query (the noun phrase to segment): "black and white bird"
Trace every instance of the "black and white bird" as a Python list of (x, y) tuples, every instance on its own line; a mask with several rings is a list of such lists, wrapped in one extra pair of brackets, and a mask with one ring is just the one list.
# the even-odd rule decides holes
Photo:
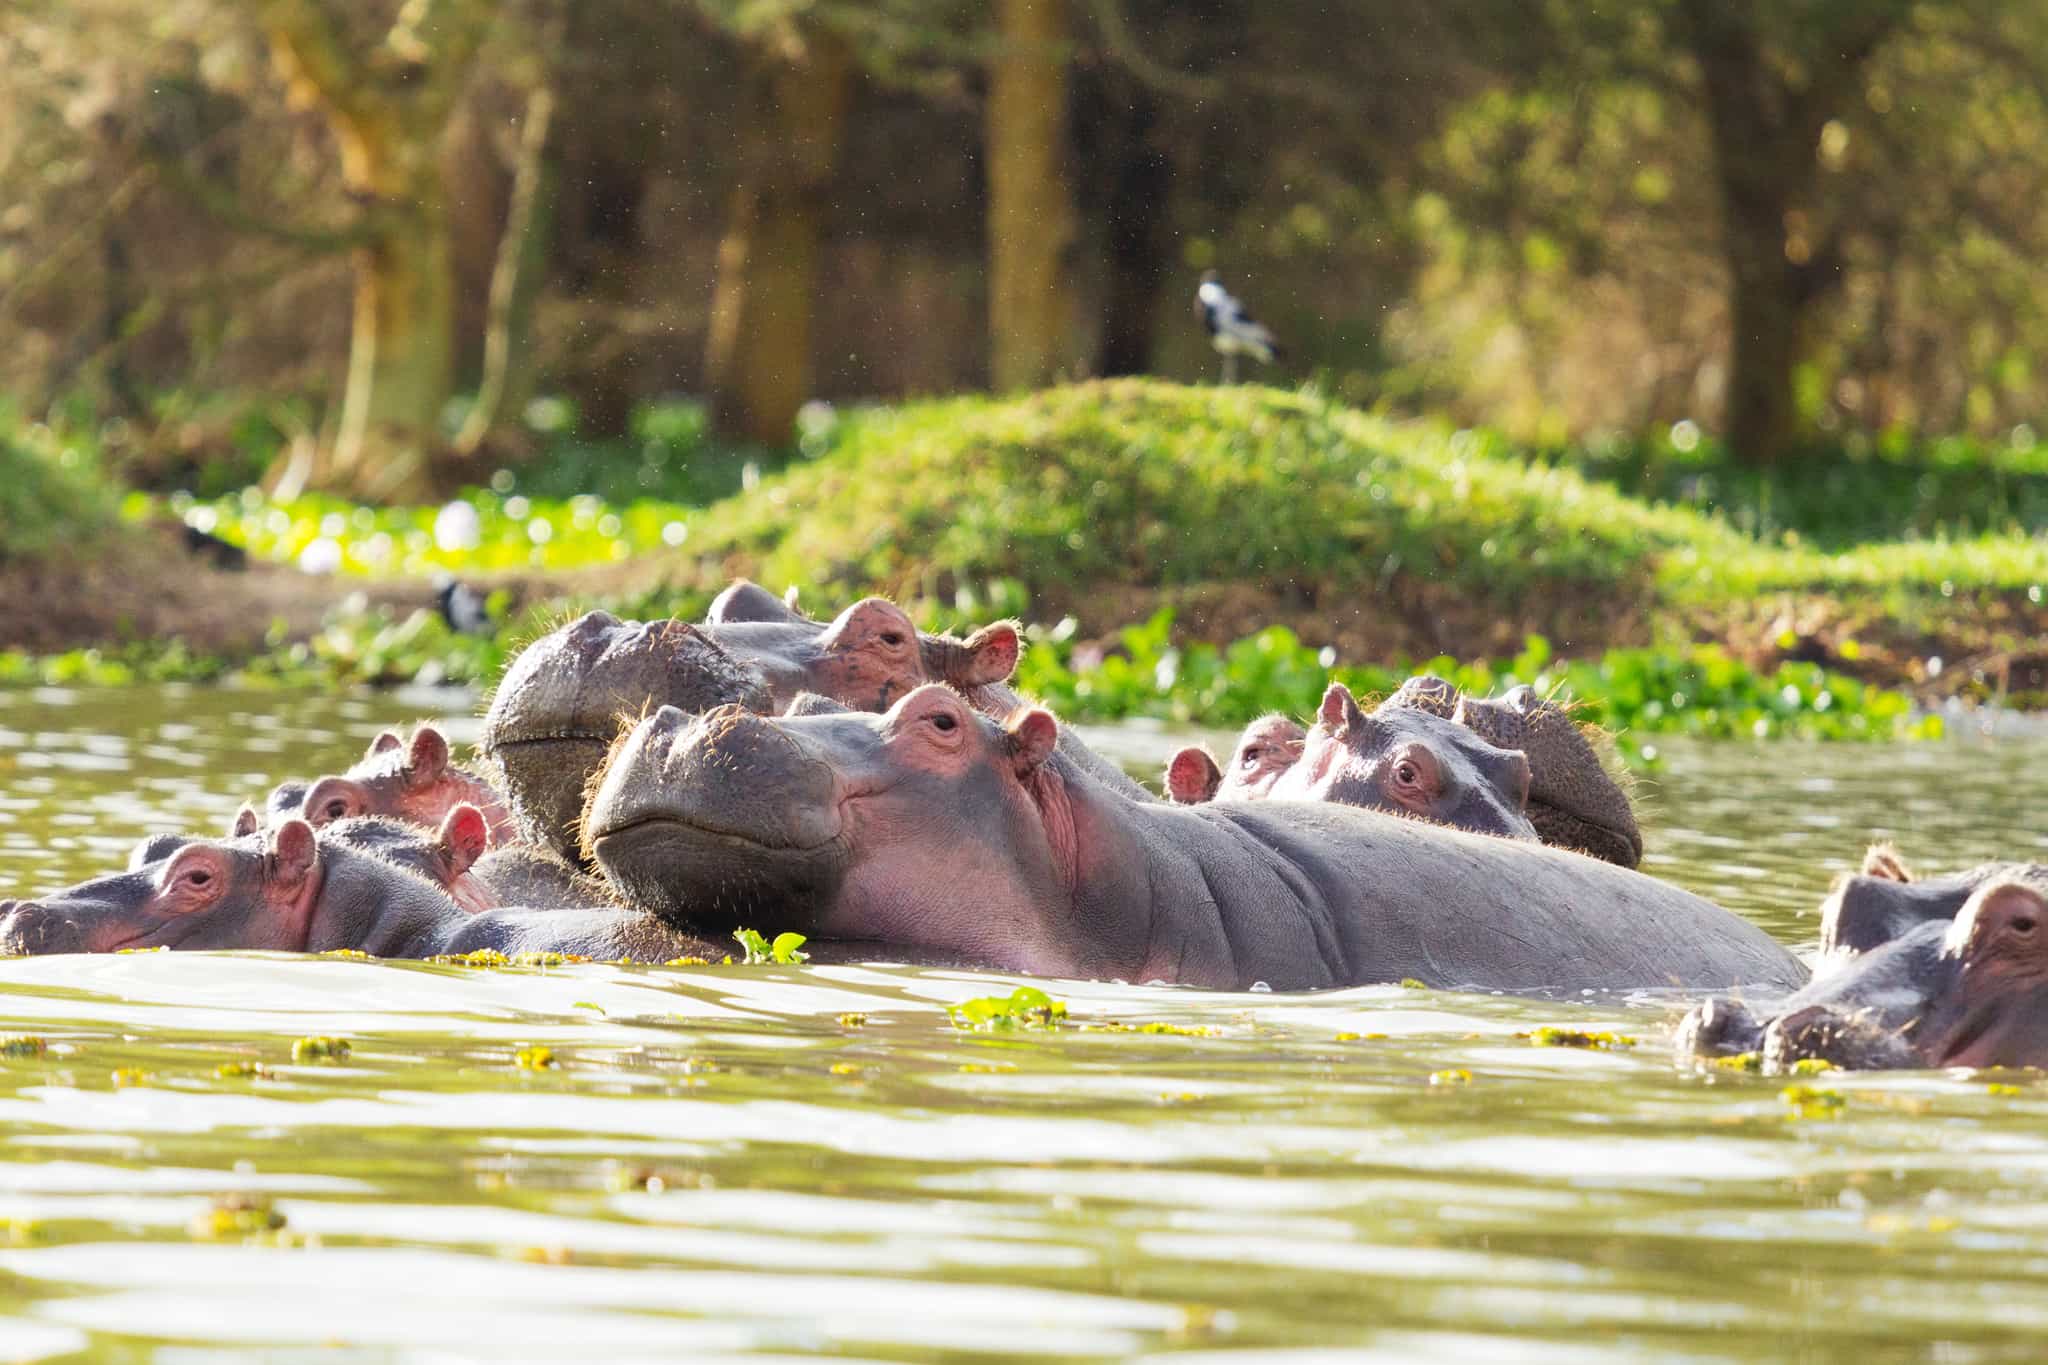
[(1210, 337), (1212, 346), (1223, 359), (1223, 383), (1237, 382), (1237, 357), (1248, 354), (1264, 364), (1270, 364), (1284, 352), (1271, 330), (1255, 320), (1239, 301), (1223, 287), (1218, 272), (1212, 269), (1202, 273), (1197, 293), (1196, 308)]
[(475, 588), (444, 572), (435, 577), (437, 602), (440, 612), (449, 628), (457, 633), (483, 635), (491, 633), (492, 623), (485, 595)]

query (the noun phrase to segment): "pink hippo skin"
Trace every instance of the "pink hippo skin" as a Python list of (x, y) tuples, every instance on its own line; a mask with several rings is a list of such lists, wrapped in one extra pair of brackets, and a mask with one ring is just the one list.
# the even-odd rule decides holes
[(1701, 987), (1754, 982), (1789, 990), (1807, 973), (1763, 931), (1685, 891), (1580, 855), (1328, 803), (1266, 801), (1181, 807), (1127, 800), (1055, 750), (1060, 728), (1048, 712), (1027, 707), (999, 726), (943, 686), (923, 686), (882, 714), (829, 713), (764, 718), (733, 706), (695, 717), (667, 707), (643, 719), (615, 750), (583, 817), (588, 850), (625, 903), (714, 936), (744, 922), (836, 939), (897, 943), (1005, 970), (1235, 988), (1307, 989), (1416, 978), (1431, 984), (1542, 993), (1598, 988)]
[[(0, 951), (16, 954), (111, 951), (122, 948), (259, 949), (317, 952), (347, 948), (387, 957), (419, 957), (489, 948), (504, 952), (557, 952), (609, 959), (664, 961), (680, 956), (708, 956), (719, 949), (636, 912), (618, 909), (494, 909), (471, 915), (428, 879), (294, 819), (266, 832), (233, 839), (187, 841), (159, 860), (30, 901), (0, 901)], [(459, 808), (449, 818), (467, 829), (466, 841), (481, 833), (483, 816), (473, 808)]]
[(1743, 1000), (1717, 996), (1696, 1007), (1679, 1027), (1680, 1057), (1759, 1052), (1766, 1071), (1790, 1071), (1800, 1060), (1820, 1059), (1845, 1068), (1886, 1069), (2048, 1065), (2048, 892), (2037, 882), (2000, 877), (1976, 886), (1952, 921), (1927, 918), (1758, 1014)]
[(1169, 761), (1164, 783), (1170, 801), (1190, 806), (1211, 800), (1252, 800), (1267, 797), (1274, 782), (1293, 765), (1300, 756), (1307, 731), (1286, 715), (1270, 714), (1248, 724), (1242, 732), (1226, 767), (1219, 768), (1207, 750), (1193, 745), (1177, 751)]
[(372, 743), (362, 759), (342, 775), (321, 777), (311, 784), (303, 799), (300, 816), (316, 827), (338, 820), (363, 816), (387, 816), (434, 828), (458, 805), (473, 805), (485, 814), (492, 846), (505, 846), (517, 838), (513, 818), (502, 796), (484, 779), (451, 761), (448, 741), (437, 727), (425, 723), (416, 728), (409, 744), (392, 731), (384, 731)]

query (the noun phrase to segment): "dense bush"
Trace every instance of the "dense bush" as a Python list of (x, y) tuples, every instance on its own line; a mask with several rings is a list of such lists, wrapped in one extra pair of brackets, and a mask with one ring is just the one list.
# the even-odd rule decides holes
[(0, 561), (31, 559), (55, 551), (66, 551), (99, 534), (112, 520), (115, 500), (96, 466), (91, 451), (79, 444), (64, 442), (46, 428), (19, 426), (0, 410)]

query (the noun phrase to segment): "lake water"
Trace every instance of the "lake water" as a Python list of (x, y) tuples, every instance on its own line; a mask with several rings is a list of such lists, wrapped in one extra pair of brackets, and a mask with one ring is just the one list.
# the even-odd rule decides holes
[[(1788, 1104), (1782, 1081), (1674, 1068), (1668, 1003), (1615, 1001), (1572, 1007), (1385, 987), (1297, 997), (1048, 982), (1074, 1020), (1057, 1034), (969, 1035), (949, 1026), (944, 1004), (1011, 990), (1017, 978), (884, 967), (480, 970), (258, 955), (149, 954), (0, 961), (0, 1033), (47, 1039), (41, 1057), (0, 1057), (0, 1358), (260, 1359), (1117, 1358), (1200, 1351), (1210, 1360), (2038, 1360), (2048, 1348), (2048, 1091), (2028, 1075), (1886, 1074), (1820, 1078), (1840, 1109)], [(2048, 743), (2038, 738), (1899, 747), (1667, 746), (1667, 769), (1641, 789), (1654, 871), (1742, 911), (1794, 946), (1810, 946), (1825, 885), (1880, 834), (1933, 871), (1998, 856), (2048, 860)], [(0, 896), (21, 895), (118, 867), (143, 833), (216, 827), (278, 776), (340, 767), (384, 724), (469, 709), (451, 694), (344, 697), (170, 688), (0, 693)], [(1534, 1047), (1518, 1033), (1556, 1023), (1621, 1030), (1642, 1042), (1617, 1053)], [(1090, 737), (1151, 772), (1179, 737), (1131, 727)], [(294, 1039), (346, 1037), (346, 1060), (293, 1062)], [(1118, 1020), (1207, 1030), (1196, 1036), (1089, 1028)], [(551, 1048), (554, 1067), (522, 1070), (516, 1053)]]

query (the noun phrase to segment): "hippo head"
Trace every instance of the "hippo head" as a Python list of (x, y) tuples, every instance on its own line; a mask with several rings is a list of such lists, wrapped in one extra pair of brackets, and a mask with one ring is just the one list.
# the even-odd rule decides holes
[(2048, 892), (2031, 882), (1997, 878), (1975, 889), (1951, 922), (1924, 920), (1792, 996), (1761, 1019), (1739, 1002), (1715, 998), (1694, 1009), (1678, 1029), (1680, 1054), (1758, 1051), (1766, 1071), (1784, 1072), (1803, 1059), (1821, 1059), (1843, 1068), (1884, 1069), (1927, 1067), (2041, 1066), (2048, 1063)]
[(1197, 804), (1210, 800), (1255, 800), (1269, 795), (1273, 785), (1300, 757), (1307, 731), (1289, 717), (1275, 713), (1254, 720), (1243, 730), (1226, 766), (1219, 769), (1206, 750), (1192, 746), (1178, 751), (1169, 762), (1165, 783), (1170, 799), (1179, 804)]
[(1073, 938), (1046, 907), (1072, 903), (1074, 828), (1046, 811), (1061, 804), (1050, 758), (1058, 741), (1058, 723), (1043, 709), (1021, 709), (999, 727), (945, 686), (929, 685), (911, 692), (883, 715), (832, 711), (768, 719), (731, 706), (698, 717), (669, 706), (643, 719), (622, 742), (593, 793), (583, 824), (590, 855), (628, 903), (672, 921), (720, 932), (744, 924), (823, 937), (911, 942), (1013, 964), (1021, 970), (1073, 960)]
[[(1496, 700), (1459, 697), (1450, 717), (1499, 748), (1517, 750), (1527, 757), (1531, 773), (1528, 816), (1544, 843), (1579, 850), (1628, 868), (1641, 862), (1642, 838), (1627, 794), (1603, 766), (1591, 743), (1563, 706), (1539, 696), (1532, 687), (1520, 685)], [(1441, 679), (1410, 680), (1448, 690)], [(1390, 702), (1409, 692), (1405, 686)]]
[(0, 951), (16, 954), (114, 951), (121, 948), (182, 947), (304, 948), (322, 882), (314, 830), (302, 821), (288, 821), (266, 835), (234, 840), (187, 840), (162, 859), (31, 901), (0, 901)]
[(475, 775), (452, 762), (447, 738), (436, 726), (418, 725), (409, 743), (390, 730), (381, 733), (370, 745), (362, 759), (343, 774), (321, 777), (309, 786), (302, 800), (301, 817), (318, 828), (335, 821), (366, 816), (389, 817), (431, 827), (441, 824), (459, 805), (474, 805), (485, 811), (494, 842), (509, 842), (512, 824), (495, 791)]
[(919, 633), (901, 609), (881, 597), (855, 603), (830, 622), (813, 621), (750, 583), (738, 582), (719, 595), (705, 624), (624, 622), (604, 612), (592, 612), (536, 642), (511, 662), (485, 719), (480, 748), (503, 773), (520, 828), (528, 839), (574, 857), (573, 830), (586, 790), (622, 725), (664, 705), (695, 714), (732, 704), (759, 713), (777, 713), (801, 692), (817, 693), (863, 711), (882, 711), (926, 681), (944, 681), (965, 689), (1000, 683), (1014, 669), (1020, 647), (1016, 626), (1003, 621), (963, 639)]
[(1524, 813), (1530, 782), (1529, 762), (1519, 753), (1494, 747), (1463, 726), (1419, 708), (1389, 707), (1367, 716), (1343, 683), (1332, 683), (1324, 695), (1315, 725), (1306, 735), (1299, 760), (1273, 783), (1268, 794), (1274, 799), (1317, 800), (1410, 814), (1479, 833), (1534, 840), (1537, 833)]
[(498, 897), (469, 871), (491, 846), (487, 817), (474, 805), (458, 804), (434, 830), (406, 820), (380, 816), (351, 816), (334, 821), (319, 832), (323, 845), (341, 844), (363, 851), (412, 872), (445, 890), (458, 905), (474, 914), (499, 906)]

